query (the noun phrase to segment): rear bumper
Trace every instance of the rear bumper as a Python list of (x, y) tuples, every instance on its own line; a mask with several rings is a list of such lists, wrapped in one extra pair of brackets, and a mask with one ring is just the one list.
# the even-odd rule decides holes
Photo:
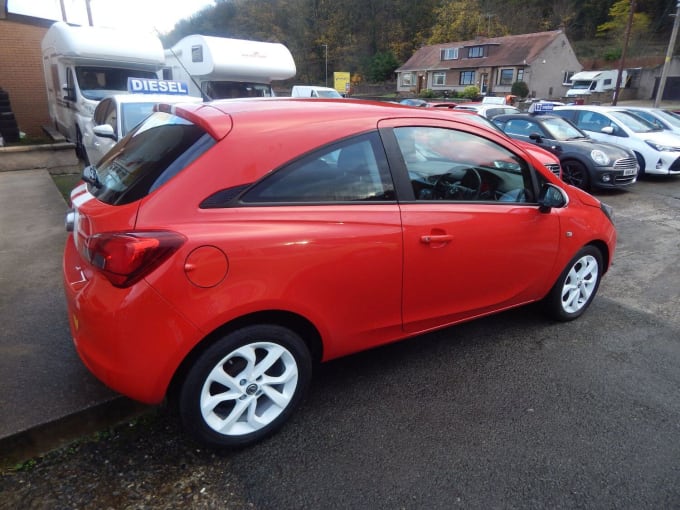
[(116, 289), (104, 278), (86, 268), (75, 248), (70, 235), (66, 244), (63, 262), (63, 275), (69, 322), (74, 343), (81, 360), (96, 377), (113, 390), (131, 398), (149, 404), (157, 404), (163, 400), (169, 384), (177, 368), (186, 354), (201, 338), (199, 331), (163, 299), (144, 280), (127, 289)]

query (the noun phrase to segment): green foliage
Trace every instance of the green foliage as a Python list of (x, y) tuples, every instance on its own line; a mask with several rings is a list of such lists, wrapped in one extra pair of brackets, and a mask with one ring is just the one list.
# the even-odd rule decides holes
[[(608, 13), (609, 19), (597, 27), (597, 36), (618, 40), (622, 38), (627, 28), (630, 15), (631, 4), (631, 0), (619, 0), (611, 6)], [(630, 36), (635, 39), (642, 33), (647, 31), (650, 24), (650, 19), (646, 14), (637, 12), (633, 14)]]
[(386, 81), (392, 78), (395, 70), (400, 66), (394, 54), (390, 51), (385, 52), (380, 52), (374, 55), (370, 62), (366, 75), (370, 82), (379, 82)]
[(420, 98), (424, 99), (428, 99), (438, 97), (438, 94), (436, 93), (431, 89), (424, 89), (420, 91), (419, 96)]
[(478, 87), (474, 85), (471, 85), (464, 88), (462, 93), (461, 96), (468, 99), (474, 100), (480, 95), (480, 91)]
[(521, 81), (517, 81), (512, 84), (511, 89), (511, 94), (517, 96), (521, 98), (526, 98), (529, 94), (529, 90), (528, 86), (525, 82)]

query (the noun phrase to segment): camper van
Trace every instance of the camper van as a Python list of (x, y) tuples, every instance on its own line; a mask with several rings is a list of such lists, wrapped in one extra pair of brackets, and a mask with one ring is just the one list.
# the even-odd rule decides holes
[(129, 77), (156, 79), (164, 63), (164, 53), (160, 40), (152, 35), (123, 32), (108, 28), (70, 25), (64, 22), (55, 22), (46, 33), (41, 44), (50, 118), (55, 128), (69, 140), (76, 143), (76, 150), (81, 157), (85, 156), (82, 141), (83, 126), (90, 120), (99, 101), (105, 96), (127, 91)]
[(163, 71), (163, 79), (188, 83), (190, 95), (201, 96), (205, 100), (225, 98), (258, 97), (274, 96), (271, 81), (290, 79), (296, 75), (296, 67), (292, 55), (286, 46), (281, 44), (198, 35), (189, 35), (180, 40), (172, 48), (165, 50), (166, 65)]
[[(567, 97), (574, 97), (592, 94), (594, 92), (599, 92), (614, 91), (616, 87), (616, 83), (618, 74), (618, 70), (602, 70), (598, 71), (584, 71), (574, 74), (571, 78), (571, 87), (566, 94)], [(626, 80), (626, 71), (623, 71), (621, 84), (625, 86)]]

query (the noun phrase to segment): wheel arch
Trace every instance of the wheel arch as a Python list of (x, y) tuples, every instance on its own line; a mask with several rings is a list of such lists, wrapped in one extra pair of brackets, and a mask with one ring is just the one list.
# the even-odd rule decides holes
[(602, 256), (603, 266), (603, 275), (607, 272), (610, 266), (611, 255), (609, 249), (607, 245), (604, 241), (598, 240), (593, 240), (585, 246), (592, 246), (596, 248), (600, 252)]
[(229, 321), (208, 334), (189, 351), (176, 370), (171, 380), (166, 393), (168, 397), (175, 398), (183, 380), (194, 361), (202, 352), (219, 339), (232, 332), (247, 326), (258, 324), (270, 324), (285, 327), (293, 331), (300, 336), (309, 349), (313, 364), (318, 365), (321, 361), (323, 354), (323, 343), (318, 329), (306, 318), (298, 314), (283, 310), (267, 310), (252, 313)]

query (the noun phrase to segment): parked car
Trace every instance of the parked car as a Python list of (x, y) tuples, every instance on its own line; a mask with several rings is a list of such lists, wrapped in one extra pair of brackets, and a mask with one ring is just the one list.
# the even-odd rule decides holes
[(513, 106), (500, 104), (466, 103), (457, 105), (456, 109), (465, 110), (471, 110), (486, 118), (491, 119), (498, 115), (520, 113), (519, 109)]
[(680, 137), (659, 129), (643, 119), (631, 113), (615, 107), (585, 105), (583, 106), (556, 106), (552, 112), (569, 120), (595, 140), (612, 143), (632, 150), (636, 156), (639, 166), (638, 178), (645, 173), (666, 175), (673, 174), (680, 174)]
[(658, 128), (672, 132), (676, 134), (680, 134), (680, 115), (671, 111), (658, 108), (634, 106), (622, 106), (621, 109), (632, 113), (641, 117)]
[(185, 95), (173, 95), (127, 93), (111, 95), (103, 98), (98, 104), (91, 119), (85, 124), (83, 132), (83, 143), (88, 162), (97, 163), (114, 145), (143, 120), (152, 113), (155, 105), (161, 103), (170, 104), (180, 102), (201, 102), (202, 98)]
[(82, 172), (84, 181), (72, 191), (62, 269), (70, 326), (78, 354), (89, 369), (113, 390), (145, 403), (177, 402), (181, 423), (201, 441), (220, 448), (253, 443), (281, 427), (305, 395), (314, 364), (532, 302), (541, 302), (552, 317), (564, 322), (581, 316), (592, 301), (615, 252), (616, 232), (609, 207), (590, 195), (564, 183), (504, 135), (450, 112), (360, 101), (278, 99), (274, 98), (177, 105), (150, 115), (98, 163)]
[(634, 153), (628, 149), (608, 143), (595, 141), (564, 118), (552, 115), (516, 114), (495, 116), (493, 120), (503, 131), (515, 139), (537, 144), (559, 157), (564, 181), (587, 191), (593, 188), (619, 188), (628, 186), (636, 182), (639, 165)]
[[(535, 157), (546, 168), (552, 173), (561, 179), (562, 177), (562, 170), (560, 161), (554, 154), (539, 146), (532, 143), (516, 139), (512, 139), (514, 143)], [(504, 136), (510, 138), (505, 132), (492, 121), (482, 116), (471, 110), (458, 109), (454, 109), (452, 113), (467, 115), (466, 119), (484, 126), (490, 129), (496, 130)]]

